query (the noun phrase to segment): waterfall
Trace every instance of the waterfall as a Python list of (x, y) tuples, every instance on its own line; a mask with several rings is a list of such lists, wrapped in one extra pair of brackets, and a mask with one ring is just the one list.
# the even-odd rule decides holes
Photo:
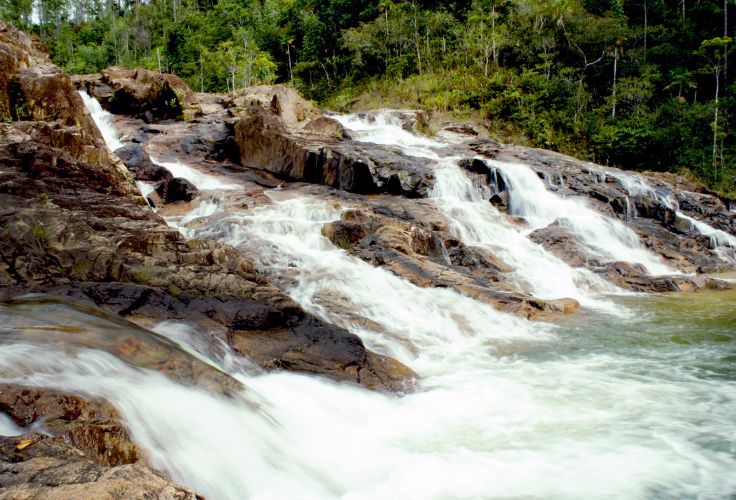
[(676, 217), (687, 222), (696, 232), (710, 238), (712, 247), (718, 257), (727, 262), (736, 263), (736, 237), (724, 231), (717, 229), (702, 221), (696, 219), (681, 212), (679, 204), (671, 192), (659, 193), (643, 176), (622, 172), (609, 172), (608, 175), (614, 177), (631, 196), (646, 196), (659, 201), (674, 211)]
[[(522, 498), (724, 498), (736, 491), (735, 433), (736, 393), (729, 361), (733, 322), (712, 331), (713, 303), (707, 305), (707, 316), (688, 338), (682, 321), (696, 321), (681, 299), (670, 311), (653, 298), (638, 296), (629, 303), (638, 314), (624, 317), (612, 311), (580, 311), (582, 322), (556, 325), (514, 317), (447, 289), (417, 287), (332, 245), (322, 234), (323, 225), (340, 219), (346, 207), (290, 189), (266, 191), (273, 204), (229, 213), (219, 198), (206, 197), (183, 222), (193, 235), (226, 241), (242, 249), (268, 277), (311, 313), (359, 334), (369, 347), (402, 360), (422, 376), (416, 392), (402, 396), (372, 392), (353, 385), (286, 372), (259, 373), (224, 349), (213, 349), (198, 342), (206, 333), (169, 320), (154, 330), (244, 383), (246, 390), (232, 398), (181, 385), (150, 369), (127, 364), (99, 346), (70, 350), (63, 342), (10, 342), (7, 335), (29, 328), (20, 315), (0, 309), (0, 382), (52, 388), (107, 399), (119, 410), (125, 427), (152, 465), (209, 498), (229, 499)], [(594, 295), (597, 287), (585, 270), (574, 270), (536, 245), (486, 201), (482, 192), (452, 159), (438, 160), (433, 143), (406, 146), (437, 162), (434, 203), (453, 218), (453, 229), (471, 244), (486, 245), (518, 263), (518, 282), (543, 290)], [(91, 331), (100, 330), (100, 317), (77, 319)], [(213, 175), (199, 186), (228, 185), (228, 180)], [(0, 420), (0, 434), (18, 432), (11, 424)], [(59, 317), (42, 310), (41, 325)]]
[(103, 109), (98, 101), (89, 95), (84, 91), (78, 91), (81, 97), (94, 122), (101, 133), (108, 148), (113, 152), (123, 146), (117, 132), (114, 127), (111, 114)]
[(501, 171), (509, 182), (510, 208), (512, 213), (523, 217), (533, 229), (543, 228), (559, 220), (596, 255), (607, 261), (622, 261), (643, 264), (652, 275), (677, 274), (677, 272), (665, 264), (660, 257), (643, 248), (636, 234), (629, 228), (618, 220), (604, 215), (589, 206), (584, 199), (577, 197), (563, 197), (548, 190), (543, 182), (532, 169), (523, 164), (493, 161), (489, 162)]
[[(418, 287), (384, 269), (372, 266), (336, 247), (320, 233), (324, 223), (340, 220), (341, 210), (317, 198), (301, 197), (280, 199), (278, 191), (269, 194), (276, 199), (274, 205), (258, 208), (251, 213), (218, 220), (214, 227), (199, 232), (197, 236), (215, 238), (247, 251), (272, 278), (286, 284), (286, 290), (302, 307), (325, 320), (345, 327), (357, 334), (371, 347), (409, 364), (422, 375), (432, 374), (440, 365), (449, 370), (451, 358), (468, 364), (468, 350), (478, 353), (493, 351), (496, 344), (512, 341), (549, 338), (550, 328), (541, 323), (534, 325), (508, 313), (503, 313), (451, 290)], [(440, 359), (445, 361), (439, 365), (435, 362)]]
[(586, 305), (602, 305), (601, 299), (593, 299), (594, 295), (622, 291), (600, 277), (585, 269), (575, 269), (529, 240), (523, 229), (513, 224), (491, 204), (453, 159), (441, 160), (435, 173), (436, 181), (431, 196), (451, 222), (451, 231), (467, 244), (485, 247), (514, 268), (513, 274), (518, 288), (544, 299), (571, 297)]
[(151, 157), (151, 161), (155, 164), (163, 167), (170, 171), (174, 177), (184, 178), (193, 184), (199, 191), (214, 190), (230, 190), (239, 189), (242, 185), (235, 183), (226, 181), (219, 177), (204, 173), (179, 161), (167, 162)]

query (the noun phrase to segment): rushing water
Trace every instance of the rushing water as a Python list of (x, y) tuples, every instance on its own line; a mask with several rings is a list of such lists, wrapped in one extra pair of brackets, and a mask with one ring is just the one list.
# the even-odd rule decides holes
[(469, 178), (452, 159), (440, 161), (435, 173), (436, 183), (431, 194), (451, 222), (451, 229), (464, 243), (486, 247), (506, 263), (512, 266), (517, 286), (541, 298), (549, 299), (561, 297), (573, 297), (583, 304), (601, 306), (605, 304), (596, 295), (618, 291), (616, 287), (586, 269), (575, 269), (529, 240), (524, 231), (512, 223), (484, 198), (481, 189), (474, 185)]
[(533, 229), (545, 227), (558, 220), (572, 231), (574, 235), (581, 239), (592, 252), (608, 261), (620, 260), (644, 265), (651, 274), (672, 274), (676, 272), (666, 265), (661, 258), (644, 249), (635, 233), (619, 220), (605, 216), (589, 206), (582, 198), (574, 197), (564, 198), (548, 190), (543, 181), (533, 170), (523, 164), (494, 161), (493, 165), (498, 168), (509, 182), (510, 202), (512, 214), (523, 216)]
[[(419, 288), (382, 269), (371, 266), (334, 247), (321, 234), (322, 224), (339, 219), (343, 209), (323, 200), (273, 190), (273, 204), (238, 213), (221, 214), (196, 226), (196, 235), (225, 240), (249, 252), (264, 271), (307, 310), (358, 333), (371, 348), (397, 357), (422, 375), (418, 391), (404, 396), (381, 394), (319, 378), (282, 372), (263, 374), (236, 360), (223, 346), (213, 349), (192, 326), (165, 322), (155, 331), (182, 345), (184, 352), (230, 373), (248, 388), (231, 398), (175, 382), (151, 369), (120, 358), (113, 344), (86, 344), (71, 350), (64, 342), (39, 341), (38, 325), (56, 317), (88, 332), (131, 328), (72, 305), (57, 304), (66, 314), (1, 309), (3, 324), (13, 326), (0, 351), (0, 381), (55, 388), (105, 397), (118, 407), (134, 440), (146, 451), (152, 463), (179, 481), (212, 498), (412, 498), (724, 498), (736, 493), (736, 320), (734, 291), (610, 298), (617, 306), (606, 310), (587, 308), (554, 324), (529, 321), (497, 311), (447, 289)], [(470, 235), (477, 224), (461, 215), (474, 209), (474, 193), (449, 165), (439, 166), (436, 174), (448, 176), (434, 200), (457, 218), (456, 232), (481, 245), (487, 237)], [(597, 285), (559, 263), (559, 284), (593, 298)], [(495, 211), (480, 214), (479, 227), (487, 216), (500, 229), (505, 223)], [(206, 218), (215, 211), (205, 199), (197, 216)], [(527, 270), (522, 277), (533, 287), (542, 279)], [(536, 252), (509, 233), (529, 256)], [(0, 420), (0, 432), (17, 432)], [(76, 335), (57, 328), (48, 334)]]
[(647, 196), (658, 200), (674, 211), (677, 217), (688, 222), (695, 231), (710, 238), (711, 244), (719, 258), (727, 262), (736, 263), (736, 237), (724, 231), (715, 228), (704, 222), (687, 215), (681, 212), (679, 204), (671, 192), (658, 192), (643, 176), (619, 171), (604, 170), (603, 174), (615, 178), (626, 189), (630, 196)]
[(112, 115), (104, 110), (99, 102), (84, 91), (78, 91), (94, 122), (100, 131), (109, 149), (113, 151), (123, 146), (118, 134), (113, 125)]

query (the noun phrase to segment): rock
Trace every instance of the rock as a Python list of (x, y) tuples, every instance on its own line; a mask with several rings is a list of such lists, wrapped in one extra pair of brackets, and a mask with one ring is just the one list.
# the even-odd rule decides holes
[(423, 160), (406, 156), (390, 149), (347, 139), (341, 128), (322, 115), (290, 89), (286, 90), (280, 86), (245, 89), (231, 98), (231, 113), (235, 114), (234, 127), (235, 140), (239, 149), (239, 161), (244, 166), (266, 170), (283, 178), (327, 185), (338, 189), (361, 194), (385, 193), (398, 194), (409, 197), (426, 197), (434, 179), (432, 171)]
[(429, 120), (425, 112), (421, 110), (408, 110), (386, 109), (375, 109), (358, 113), (359, 117), (370, 122), (374, 122), (380, 119), (388, 120), (400, 124), (403, 129), (407, 131), (417, 133), (426, 129), (429, 125)]
[(336, 245), (373, 264), (384, 268), (420, 287), (434, 287), (451, 288), (462, 294), (501, 310), (515, 313), (531, 318), (550, 312), (572, 312), (580, 306), (574, 299), (541, 300), (517, 291), (508, 283), (505, 274), (513, 270), (487, 252), (466, 246), (443, 231), (429, 230), (423, 227), (421, 221), (408, 222), (377, 214), (353, 210), (345, 213), (343, 220), (324, 225), (322, 233)]
[(140, 459), (140, 452), (132, 442), (126, 430), (119, 422), (120, 416), (113, 406), (101, 399), (84, 399), (74, 395), (54, 391), (0, 384), (0, 412), (5, 413), (20, 427), (27, 427), (36, 422), (42, 423), (44, 430), (55, 436), (63, 437), (66, 442), (83, 452), (87, 458), (103, 465), (112, 466), (134, 463)]
[(124, 146), (116, 150), (115, 153), (123, 162), (128, 170), (132, 172), (136, 180), (149, 181), (154, 181), (169, 180), (173, 178), (171, 172), (164, 167), (154, 164), (147, 153), (139, 144), (133, 143)]
[(79, 75), (74, 77), (75, 84), (100, 101), (104, 108), (113, 113), (141, 117), (148, 123), (170, 119), (181, 120), (190, 120), (201, 114), (201, 107), (195, 95), (182, 79), (174, 75), (154, 72), (140, 68), (128, 69), (117, 67), (110, 67), (99, 74)]
[(105, 498), (109, 499), (152, 498), (172, 500), (195, 500), (204, 498), (184, 487), (173, 483), (161, 474), (140, 463), (127, 464), (110, 467), (95, 462), (87, 458), (62, 438), (38, 434), (28, 434), (23, 436), (11, 437), (0, 436), (0, 499), (40, 499), (59, 500), (73, 498)]
[(316, 368), (323, 374), (339, 380), (350, 380), (371, 389), (388, 390), (396, 392), (405, 392), (413, 389), (417, 376), (412, 370), (395, 360), (367, 350), (359, 337), (311, 322), (306, 322), (289, 331), (282, 330), (235, 332), (232, 341), (234, 348), (255, 361), (260, 365), (270, 369), (284, 369), (314, 373)]
[(181, 201), (191, 201), (198, 193), (197, 188), (189, 181), (183, 178), (174, 177), (170, 179), (161, 181), (156, 187), (155, 191), (162, 199), (164, 203), (173, 203)]
[[(386, 391), (403, 384), (386, 375), (367, 376), (382, 367), (392, 368), (388, 362), (372, 368), (366, 364), (376, 359), (361, 345), (337, 342), (333, 339), (357, 339), (343, 329), (326, 325), (309, 315), (255, 271), (252, 264), (234, 249), (213, 242), (187, 241), (173, 228), (129, 195), (136, 188), (131, 179), (113, 167), (86, 164), (71, 157), (60, 149), (27, 140), (27, 136), (10, 127), (0, 148), (0, 289), (0, 298), (31, 292), (54, 292), (84, 299), (122, 316), (142, 315), (155, 320), (176, 319), (229, 331), (277, 333), (284, 338), (302, 339), (306, 328), (330, 333), (309, 338), (314, 350), (303, 354), (309, 361), (299, 365), (299, 370), (326, 374), (334, 378), (379, 386), (384, 382)], [(362, 351), (352, 364), (336, 366), (327, 358), (321, 363), (314, 353), (333, 345), (332, 351), (351, 346), (351, 352)], [(289, 354), (294, 366), (302, 350)]]
[[(632, 193), (623, 180), (636, 174), (613, 168), (599, 166), (554, 152), (517, 146), (495, 144), (488, 141), (469, 141), (468, 147), (482, 156), (498, 160), (525, 163), (544, 179), (548, 190), (559, 192), (563, 196), (576, 196), (585, 199), (591, 207), (610, 217), (618, 217), (637, 233), (645, 247), (664, 258), (667, 263), (685, 273), (722, 271), (733, 267), (717, 255), (710, 238), (702, 235), (689, 223), (676, 214), (676, 207), (682, 213), (706, 223), (717, 229), (736, 235), (736, 213), (729, 211), (724, 201), (704, 188), (675, 175), (650, 173), (640, 182), (650, 185), (645, 191), (635, 187)], [(536, 231), (532, 238), (572, 265), (580, 265), (599, 270), (602, 263), (567, 235), (560, 239), (557, 228), (549, 227)], [(492, 165), (484, 168), (485, 162), (479, 159), (461, 161), (461, 165), (476, 175), (481, 175), (494, 193), (501, 193), (505, 190), (503, 176), (494, 177)], [(644, 280), (629, 285), (640, 289), (647, 284)], [(649, 282), (655, 288), (661, 288), (660, 284)], [(620, 277), (614, 276), (615, 281), (620, 281)]]
[(56, 147), (63, 147), (68, 154), (77, 159), (113, 166), (119, 161), (106, 150), (102, 137), (67, 75), (59, 68), (51, 63), (47, 55), (37, 49), (33, 41), (24, 33), (4, 21), (0, 21), (0, 120), (1, 124), (0, 138), (13, 134), (24, 134), (34, 140)]
[(498, 210), (503, 211), (508, 211), (509, 205), (509, 195), (508, 191), (503, 191), (493, 195), (490, 199), (490, 203), (494, 205)]

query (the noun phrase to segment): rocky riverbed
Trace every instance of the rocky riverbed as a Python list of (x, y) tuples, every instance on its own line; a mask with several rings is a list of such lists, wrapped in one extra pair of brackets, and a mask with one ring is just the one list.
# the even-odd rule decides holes
[[(195, 94), (178, 78), (144, 70), (110, 68), (99, 74), (70, 77), (52, 64), (31, 37), (4, 23), (0, 24), (0, 99), (7, 116), (0, 126), (0, 311), (8, 320), (0, 330), (0, 343), (9, 344), (45, 328), (55, 332), (54, 340), (112, 352), (127, 363), (162, 373), (175, 381), (231, 396), (243, 390), (242, 384), (146, 330), (166, 319), (194, 325), (205, 343), (224, 347), (261, 369), (309, 373), (383, 392), (406, 393), (415, 389), (419, 376), (405, 363), (365, 345), (361, 334), (390, 333), (380, 317), (388, 312), (362, 309), (338, 287), (312, 290), (296, 255), (263, 238), (258, 225), (301, 211), (306, 223), (300, 234), (306, 255), (312, 237), (318, 250), (337, 259), (322, 271), (325, 278), (355, 284), (378, 268), (391, 274), (408, 303), (424, 301), (421, 291), (440, 290), (463, 308), (483, 307), (536, 321), (572, 313), (599, 300), (593, 296), (625, 292), (664, 292), (730, 288), (733, 283), (709, 275), (736, 266), (736, 216), (729, 201), (680, 177), (655, 173), (638, 174), (592, 164), (552, 152), (502, 144), (478, 138), (473, 128), (451, 124), (430, 138), (417, 133), (429, 121), (421, 112), (384, 110), (346, 118), (323, 112), (285, 86), (252, 87), (226, 95)], [(151, 492), (160, 498), (197, 498), (196, 494), (166, 479), (133, 443), (116, 408), (103, 399), (14, 383), (0, 386), (0, 408), (25, 434), (0, 439), (0, 498), (92, 495), (128, 498)], [(70, 335), (73, 320), (51, 326), (22, 320), (29, 307), (51, 318), (68, 310), (100, 322)], [(115, 115), (109, 124), (121, 146), (110, 151), (110, 138), (96, 125), (78, 90)], [(338, 263), (352, 257), (356, 281)], [(462, 329), (473, 330), (475, 319), (469, 314)], [(18, 299), (34, 292), (54, 296)], [(422, 348), (407, 341), (409, 351)]]

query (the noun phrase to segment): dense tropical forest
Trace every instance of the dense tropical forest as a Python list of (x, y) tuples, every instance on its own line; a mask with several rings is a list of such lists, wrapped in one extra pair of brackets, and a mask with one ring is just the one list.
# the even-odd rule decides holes
[(727, 0), (472, 0), (465, 1), (313, 0), (1, 0), (1, 16), (43, 38), (55, 62), (71, 73), (95, 72), (111, 65), (139, 66), (178, 74), (195, 90), (222, 92), (259, 83), (288, 82), (322, 105), (340, 110), (371, 106), (418, 107), (452, 116), (487, 120), (497, 137), (570, 153), (606, 164), (638, 169), (680, 171), (700, 179), (724, 193), (736, 192), (736, 134), (734, 129), (735, 65)]

